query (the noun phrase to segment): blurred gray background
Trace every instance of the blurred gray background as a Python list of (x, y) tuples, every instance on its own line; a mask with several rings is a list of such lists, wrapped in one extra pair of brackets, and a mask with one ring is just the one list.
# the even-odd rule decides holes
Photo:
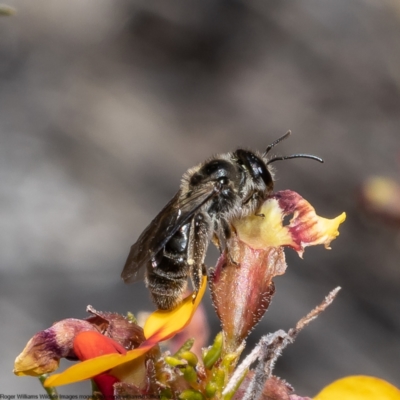
[[(299, 394), (312, 396), (332, 380), (351, 374), (371, 374), (400, 385), (399, 232), (364, 215), (357, 202), (357, 189), (368, 176), (379, 174), (398, 179), (400, 150), (400, 2), (395, 0), (170, 0), (166, 1), (90, 0), (9, 0), (5, 3), (18, 9), (14, 17), (0, 17), (0, 197), (1, 204), (0, 277), (0, 393), (44, 393), (35, 378), (16, 378), (12, 373), (13, 361), (33, 334), (66, 317), (85, 317), (85, 305), (92, 304), (96, 309), (122, 312), (153, 309), (143, 284), (125, 286), (119, 277), (131, 244), (177, 190), (182, 172), (215, 153), (229, 151), (241, 146), (260, 150), (291, 128), (293, 135), (275, 150), (281, 154), (304, 152), (319, 155), (326, 161), (323, 165), (307, 160), (294, 160), (275, 164), (278, 170), (276, 188), (296, 190), (312, 203), (321, 216), (333, 217), (346, 210), (348, 217), (330, 252), (321, 247), (307, 248), (303, 261), (288, 249), (288, 273), (276, 279), (277, 293), (267, 314), (248, 340), (249, 348), (265, 333), (291, 327), (337, 285), (344, 287), (334, 304), (302, 333), (294, 344), (285, 350), (274, 371), (293, 385)], [(219, 330), (218, 321), (207, 297), (206, 304), (213, 335)], [(61, 393), (89, 393), (89, 385), (62, 388)], [(215, 262), (216, 251), (210, 253), (209, 264)]]

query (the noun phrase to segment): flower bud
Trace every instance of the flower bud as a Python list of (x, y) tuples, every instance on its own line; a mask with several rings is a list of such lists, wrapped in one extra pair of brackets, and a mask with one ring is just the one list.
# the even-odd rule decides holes
[(191, 389), (186, 389), (188, 390), (184, 390), (179, 396), (179, 399), (184, 400), (204, 400), (204, 397), (201, 392)]
[(180, 352), (180, 357), (188, 362), (188, 364), (194, 367), (196, 367), (198, 360), (197, 355), (190, 351), (186, 351), (181, 353)]
[(211, 369), (215, 363), (220, 357), (222, 350), (223, 341), (223, 337), (222, 333), (219, 333), (216, 337), (213, 344), (209, 349), (204, 351), (203, 360), (204, 365), (207, 369)]
[(190, 383), (194, 383), (196, 382), (198, 377), (196, 371), (191, 365), (187, 365), (186, 367), (182, 369), (183, 375), (185, 380)]
[(73, 349), (73, 342), (76, 335), (81, 332), (88, 331), (96, 331), (93, 325), (86, 321), (71, 318), (56, 323), (49, 328), (36, 334), (31, 338), (22, 352), (15, 360), (14, 369), (14, 373), (19, 376), (27, 375), (34, 376), (38, 376), (55, 371), (58, 367), (61, 358), (76, 358)]

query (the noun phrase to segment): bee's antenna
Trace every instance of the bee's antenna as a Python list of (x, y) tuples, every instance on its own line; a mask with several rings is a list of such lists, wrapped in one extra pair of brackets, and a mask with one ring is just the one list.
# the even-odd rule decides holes
[(319, 157), (313, 155), (305, 154), (292, 154), (294, 155), (274, 157), (267, 162), (267, 165), (273, 162), (281, 160), (284, 160), (296, 158), (306, 158), (315, 160), (320, 162), (321, 163), (325, 162)]
[[(325, 162), (321, 159), (322, 158), (313, 155), (303, 154), (294, 154), (292, 155), (275, 157), (269, 160), (268, 159), (267, 165), (273, 162), (281, 160), (284, 160), (296, 158), (307, 158), (312, 159), (318, 161), (321, 163)], [(282, 141), (287, 138), (291, 135), (291, 131), (289, 130), (286, 134), (274, 141), (272, 144), (268, 145), (264, 153), (263, 152), (263, 157), (267, 155), (271, 150), (274, 147)]]
[(267, 155), (272, 148), (274, 147), (283, 140), (290, 136), (291, 135), (291, 131), (289, 130), (286, 134), (274, 141), (272, 144), (268, 145), (264, 153), (263, 152), (263, 157)]

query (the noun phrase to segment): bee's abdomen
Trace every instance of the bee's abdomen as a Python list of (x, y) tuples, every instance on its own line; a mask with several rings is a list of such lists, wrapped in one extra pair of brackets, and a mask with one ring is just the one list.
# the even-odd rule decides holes
[(159, 309), (166, 310), (172, 309), (179, 304), (182, 299), (185, 290), (187, 286), (188, 270), (187, 264), (181, 263), (176, 260), (173, 260), (166, 257), (163, 257), (159, 265), (154, 268), (150, 266), (147, 271), (147, 275), (145, 280), (147, 288), (149, 288), (152, 299), (156, 304)]

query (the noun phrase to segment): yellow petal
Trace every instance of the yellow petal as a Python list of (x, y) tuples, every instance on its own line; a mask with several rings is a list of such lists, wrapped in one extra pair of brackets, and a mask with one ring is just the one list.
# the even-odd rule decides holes
[(44, 386), (47, 387), (58, 386), (72, 383), (91, 378), (109, 370), (138, 358), (147, 352), (159, 342), (167, 339), (180, 331), (188, 325), (204, 294), (207, 284), (207, 278), (205, 276), (198, 294), (194, 302), (192, 295), (188, 296), (179, 306), (170, 311), (157, 311), (150, 315), (145, 325), (144, 331), (147, 339), (137, 348), (128, 352), (124, 355), (120, 354), (110, 354), (94, 358), (74, 365), (60, 374), (53, 375), (46, 379)]
[[(318, 216), (310, 203), (293, 191), (285, 190), (276, 193), (264, 202), (257, 215), (253, 215), (233, 222), (241, 242), (242, 241), (254, 249), (264, 249), (271, 247), (289, 246), (293, 248), (302, 256), (305, 247), (311, 245), (324, 244), (326, 248), (329, 248), (330, 242), (339, 235), (338, 228), (341, 223), (345, 220), (347, 214), (343, 213), (334, 219), (326, 219)], [(288, 225), (282, 225), (285, 216), (293, 215)]]
[(400, 400), (400, 390), (384, 380), (374, 377), (359, 375), (361, 376), (351, 376), (340, 379), (332, 383), (323, 389), (318, 395), (314, 397), (314, 400)]
[(263, 204), (257, 216), (254, 215), (235, 221), (234, 225), (240, 239), (254, 249), (263, 249), (267, 247), (278, 247), (292, 243), (292, 239), (286, 225), (284, 228), (282, 222), (284, 216), (280, 207), (278, 200), (274, 198), (270, 198)]
[(185, 298), (182, 303), (172, 310), (167, 311), (159, 310), (151, 314), (147, 320), (144, 327), (144, 334), (147, 340), (156, 340), (157, 342), (165, 340), (169, 338), (186, 327), (190, 322), (194, 313), (199, 305), (207, 286), (207, 277), (204, 275), (200, 289), (194, 301), (192, 295)]
[(66, 370), (62, 373), (53, 375), (47, 378), (44, 384), (45, 387), (59, 386), (76, 382), (91, 378), (122, 364), (126, 363), (139, 357), (151, 349), (156, 343), (143, 345), (136, 349), (129, 351), (125, 355), (119, 354), (110, 354), (91, 359), (74, 365)]

